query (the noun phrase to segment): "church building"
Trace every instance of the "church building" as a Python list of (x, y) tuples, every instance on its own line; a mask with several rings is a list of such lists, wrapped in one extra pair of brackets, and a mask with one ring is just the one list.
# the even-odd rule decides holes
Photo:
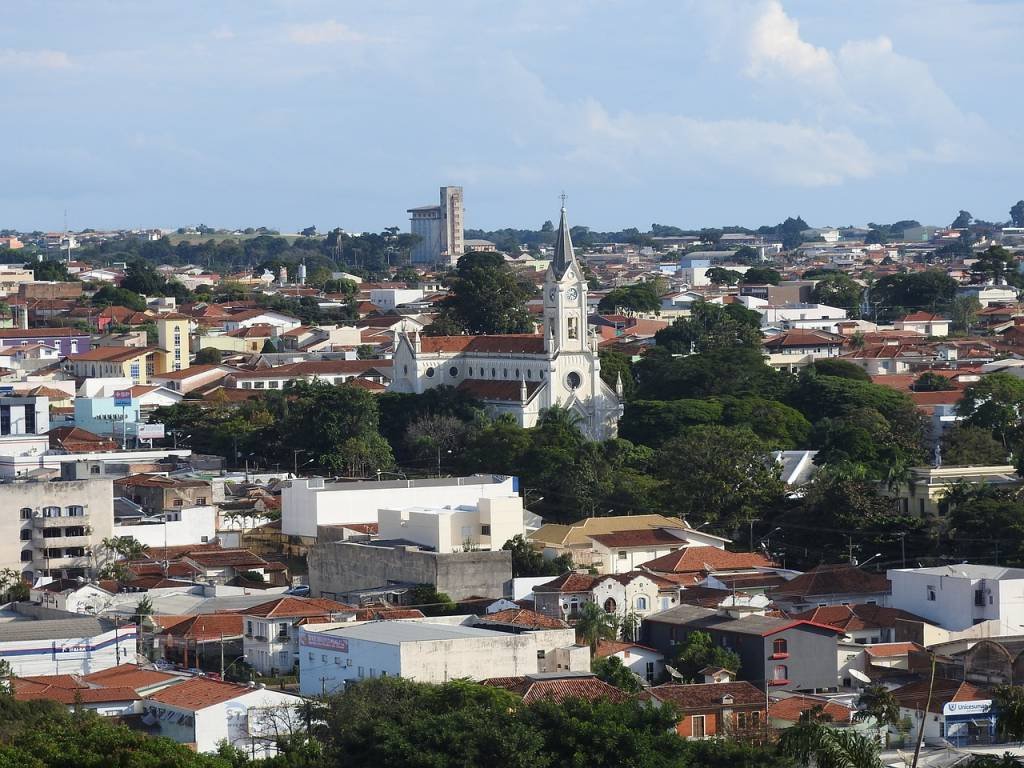
[(422, 336), (418, 333), (399, 333), (393, 358), (392, 391), (419, 394), (430, 388), (444, 385), (457, 387), (484, 403), (491, 414), (512, 414), (522, 427), (535, 427), (542, 411), (556, 405), (570, 409), (577, 418), (578, 428), (591, 439), (604, 440), (615, 436), (621, 411), (621, 381), (614, 390), (601, 379), (596, 335), (588, 332), (587, 282), (574, 253), (565, 211), (563, 206), (553, 258), (547, 272), (543, 289), (543, 333), (481, 336)]

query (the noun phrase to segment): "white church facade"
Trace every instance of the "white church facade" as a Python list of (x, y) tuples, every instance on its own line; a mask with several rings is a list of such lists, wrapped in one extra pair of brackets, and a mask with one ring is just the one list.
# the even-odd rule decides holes
[(579, 429), (591, 439), (604, 440), (615, 436), (621, 411), (621, 382), (614, 390), (601, 379), (596, 335), (589, 333), (587, 321), (587, 283), (574, 253), (564, 207), (562, 211), (554, 255), (546, 275), (543, 291), (543, 333), (478, 336), (422, 336), (418, 333), (397, 335), (390, 390), (416, 394), (437, 386), (455, 386), (483, 402), (491, 414), (512, 414), (523, 428), (535, 426), (543, 410), (556, 406), (567, 408), (576, 416)]

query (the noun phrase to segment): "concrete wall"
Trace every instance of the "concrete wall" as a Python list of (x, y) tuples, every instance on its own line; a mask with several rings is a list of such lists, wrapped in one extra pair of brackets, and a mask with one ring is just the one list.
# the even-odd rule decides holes
[(16, 676), (69, 674), (86, 675), (126, 663), (137, 664), (136, 649), (136, 629), (134, 625), (129, 625), (91, 637), (58, 637), (46, 640), (35, 640), (0, 642), (0, 659), (4, 659), (10, 663)]
[(334, 594), (382, 586), (391, 583), (428, 583), (457, 601), (474, 595), (496, 597), (503, 595), (504, 585), (511, 577), (511, 553), (506, 551), (440, 554), (396, 548), (375, 547), (346, 542), (332, 542), (311, 547), (308, 554), (309, 580), (312, 595)]
[(216, 510), (210, 506), (180, 508), (181, 519), (165, 523), (128, 525), (115, 525), (112, 532), (117, 536), (130, 536), (150, 548), (208, 543), (217, 536), (216, 523)]

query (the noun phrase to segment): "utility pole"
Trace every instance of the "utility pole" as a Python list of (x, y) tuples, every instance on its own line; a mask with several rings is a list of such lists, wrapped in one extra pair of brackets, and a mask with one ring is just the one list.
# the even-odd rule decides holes
[(901, 545), (901, 568), (906, 568), (905, 541), (906, 532), (899, 533)]
[(220, 673), (221, 679), (223, 682), (225, 675), (225, 667), (224, 644), (224, 635), (222, 631), (220, 634)]
[(854, 564), (852, 538), (852, 536), (846, 534), (846, 538), (848, 539), (848, 561), (850, 565)]
[(928, 717), (932, 698), (936, 667), (936, 657), (934, 652), (931, 652), (931, 666), (930, 679), (926, 704), (922, 716), (915, 747), (914, 755), (911, 768), (917, 768), (920, 751), (923, 742), (925, 725)]

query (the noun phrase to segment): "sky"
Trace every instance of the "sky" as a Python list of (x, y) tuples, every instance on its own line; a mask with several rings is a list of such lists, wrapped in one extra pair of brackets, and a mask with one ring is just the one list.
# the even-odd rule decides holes
[(432, 3), (397, 0), (173, 0), (48, 0), (0, 4), (0, 86), (8, 104), (0, 129), (3, 151), (0, 228), (60, 230), (66, 210), (69, 228), (213, 226), (377, 230), (393, 225), (408, 230), (408, 207), (435, 203), (441, 184), (464, 186), (467, 228), (536, 227), (557, 215), (563, 190), (571, 222), (604, 231), (657, 223), (688, 227), (767, 224), (798, 214), (817, 227), (912, 219), (948, 225), (962, 207), (981, 219), (1003, 221), (1014, 201), (1024, 198), (1023, 0), (436, 0)]

